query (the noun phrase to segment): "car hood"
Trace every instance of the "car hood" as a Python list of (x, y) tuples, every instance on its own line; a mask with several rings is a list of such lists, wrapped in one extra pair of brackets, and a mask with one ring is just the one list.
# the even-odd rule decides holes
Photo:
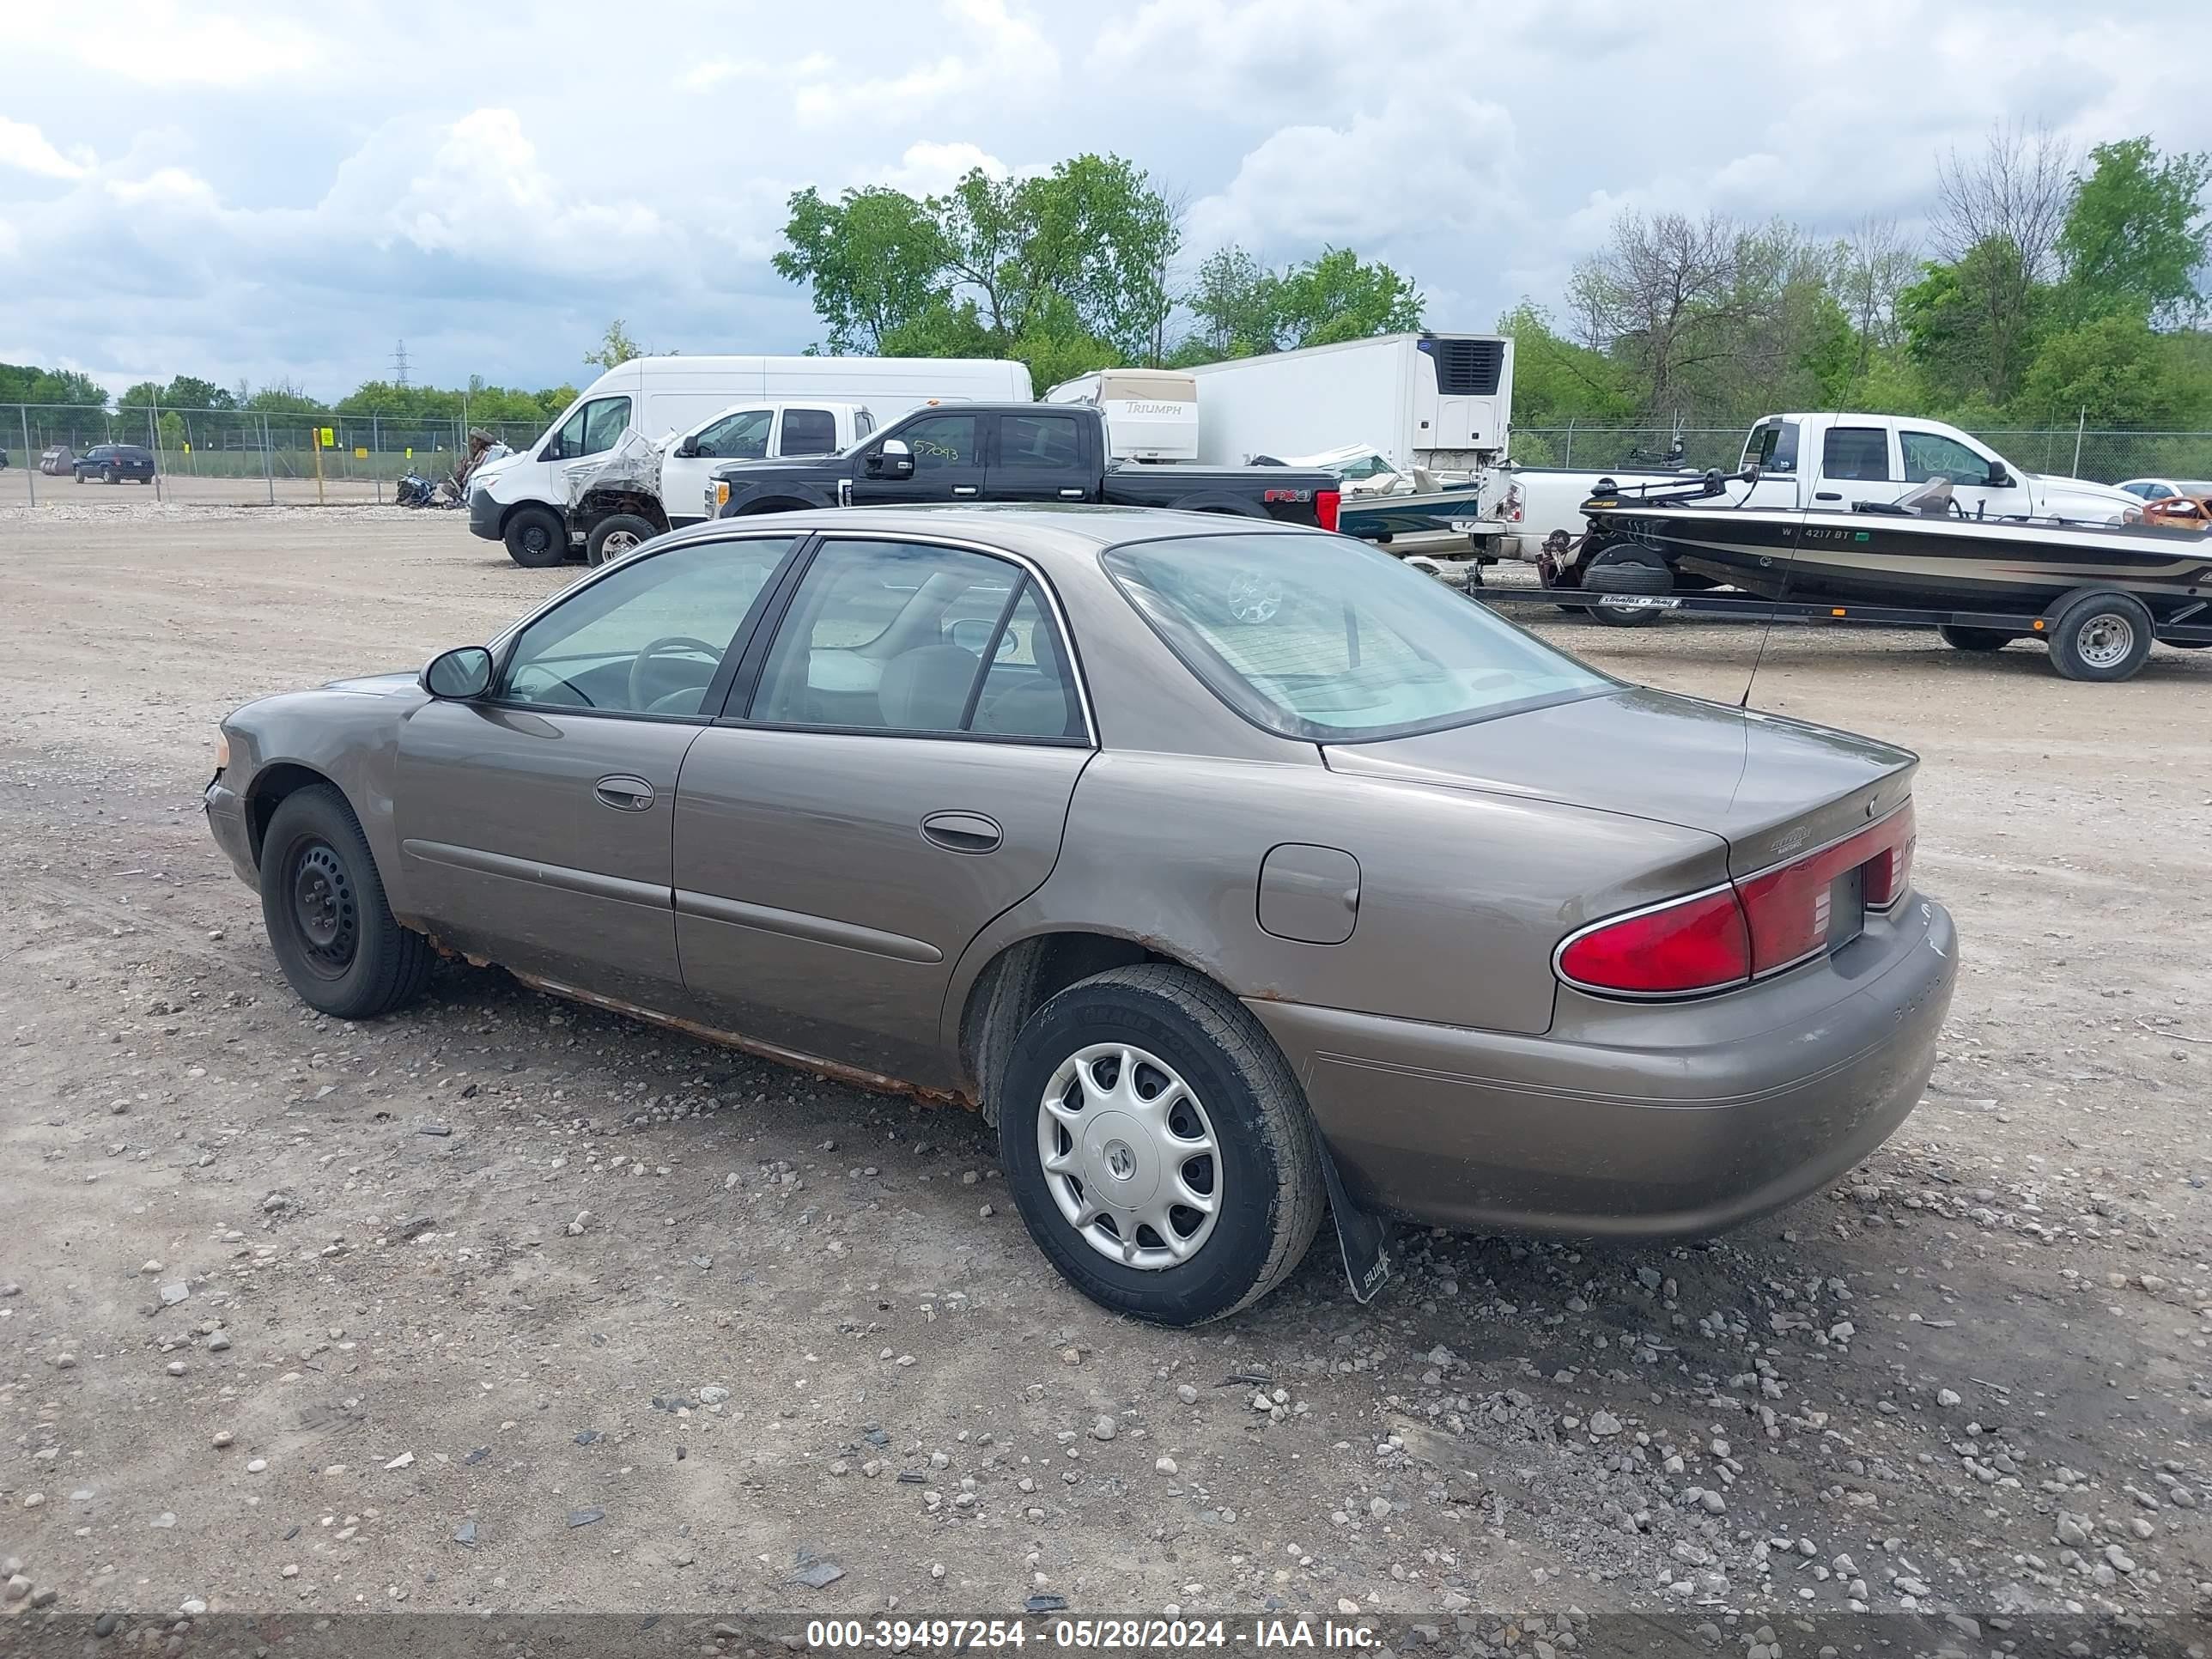
[(325, 683), (321, 690), (374, 696), (388, 696), (420, 691), (420, 677), (417, 672), (393, 671), (379, 674), (341, 679)]
[(2130, 493), (2119, 489), (2063, 475), (2036, 474), (2032, 475), (2048, 499), (2055, 501), (2063, 500), (2122, 507), (2141, 508), (2142, 501)]
[(1340, 772), (1553, 801), (1708, 831), (1729, 843), (1730, 868), (1739, 873), (1764, 867), (1860, 829), (1907, 799), (1917, 757), (1908, 750), (1854, 734), (1644, 688), (1628, 688), (1429, 733), (1371, 743), (1324, 744), (1325, 763)]

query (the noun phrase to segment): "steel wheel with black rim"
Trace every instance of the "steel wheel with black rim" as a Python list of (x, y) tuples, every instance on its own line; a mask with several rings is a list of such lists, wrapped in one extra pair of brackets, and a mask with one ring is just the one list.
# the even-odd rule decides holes
[(1100, 974), (1061, 991), (1035, 1013), (1018, 1036), (1005, 1075), (998, 1121), (1011, 1192), (1033, 1238), (1062, 1274), (1092, 1299), (1115, 1311), (1166, 1324), (1188, 1326), (1228, 1314), (1263, 1297), (1299, 1262), (1318, 1227), (1325, 1206), (1317, 1139), (1295, 1077), (1263, 1029), (1233, 996), (1201, 975), (1172, 964), (1149, 964)]
[(285, 977), (302, 1000), (322, 1012), (349, 1019), (370, 1018), (392, 1011), (418, 995), (428, 978), (432, 953), (427, 939), (399, 927), (391, 912), (366, 839), (341, 792), (321, 784), (296, 791), (280, 802), (264, 838), (259, 869), (264, 924)]
[(547, 507), (529, 504), (518, 509), (507, 520), (501, 538), (512, 559), (520, 566), (535, 568), (550, 568), (562, 563), (567, 556), (567, 531), (560, 517)]

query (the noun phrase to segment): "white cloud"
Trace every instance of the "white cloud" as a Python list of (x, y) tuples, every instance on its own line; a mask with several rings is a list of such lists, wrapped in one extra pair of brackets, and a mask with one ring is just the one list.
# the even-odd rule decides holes
[(248, 21), (232, 13), (184, 7), (171, 0), (104, 0), (95, 8), (30, 5), (17, 9), (10, 30), (19, 46), (33, 46), (72, 55), (99, 73), (157, 87), (193, 84), (232, 88), (309, 70), (325, 57), (323, 41), (296, 21), (295, 10), (264, 15)]
[(1197, 203), (1190, 215), (1193, 246), (1238, 241), (1265, 248), (1300, 247), (1324, 242), (1370, 244), (1492, 223), (1518, 207), (1513, 179), (1519, 170), (1514, 119), (1502, 106), (1465, 93), (1393, 80), (1380, 107), (1358, 112), (1341, 125), (1301, 125), (1282, 128), (1244, 155), (1225, 189)]
[(833, 71), (834, 61), (820, 52), (810, 52), (794, 64), (770, 63), (758, 59), (718, 57), (705, 59), (678, 76), (678, 86), (690, 91), (706, 90), (732, 81), (757, 82), (769, 80), (817, 78)]
[(953, 51), (890, 76), (855, 76), (848, 67), (831, 66), (798, 75), (793, 102), (800, 120), (819, 126), (846, 118), (864, 119), (875, 126), (942, 108), (1000, 101), (1033, 105), (1043, 100), (1058, 82), (1060, 54), (1030, 18), (1010, 10), (1007, 0), (943, 0), (944, 13), (957, 40)]
[(882, 184), (918, 198), (945, 192), (963, 177), (978, 168), (994, 179), (1005, 179), (1016, 171), (995, 156), (970, 143), (939, 143), (923, 141), (908, 147), (896, 167), (872, 173), (864, 182)]
[(70, 159), (48, 142), (38, 126), (0, 117), (0, 166), (11, 167), (41, 176), (63, 179), (77, 178), (86, 171), (88, 163)]

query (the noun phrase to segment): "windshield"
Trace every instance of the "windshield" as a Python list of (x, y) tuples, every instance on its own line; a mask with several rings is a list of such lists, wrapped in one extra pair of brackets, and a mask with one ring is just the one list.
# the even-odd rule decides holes
[(1126, 544), (1103, 556), (1109, 575), (1177, 655), (1217, 696), (1252, 723), (1285, 737), (1319, 742), (1364, 741), (1432, 730), (1610, 690), (1613, 683), (1391, 556), (1340, 537), (1316, 533), (1228, 534)]

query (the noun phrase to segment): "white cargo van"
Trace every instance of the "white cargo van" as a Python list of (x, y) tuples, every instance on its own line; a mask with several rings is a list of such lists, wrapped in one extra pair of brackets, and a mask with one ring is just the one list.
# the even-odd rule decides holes
[(1199, 406), (1195, 378), (1186, 371), (1124, 368), (1097, 370), (1054, 386), (1046, 394), (1045, 402), (1085, 404), (1100, 409), (1108, 427), (1109, 459), (1146, 462), (1190, 461), (1199, 458)]
[(558, 563), (583, 537), (565, 510), (601, 457), (630, 432), (655, 441), (684, 432), (741, 403), (830, 400), (864, 404), (880, 424), (932, 401), (1028, 401), (1032, 392), (1026, 367), (1017, 362), (963, 359), (681, 356), (634, 359), (605, 373), (532, 446), (479, 469), (471, 480), (470, 528), (477, 536), (504, 542), (516, 562), (536, 566)]

